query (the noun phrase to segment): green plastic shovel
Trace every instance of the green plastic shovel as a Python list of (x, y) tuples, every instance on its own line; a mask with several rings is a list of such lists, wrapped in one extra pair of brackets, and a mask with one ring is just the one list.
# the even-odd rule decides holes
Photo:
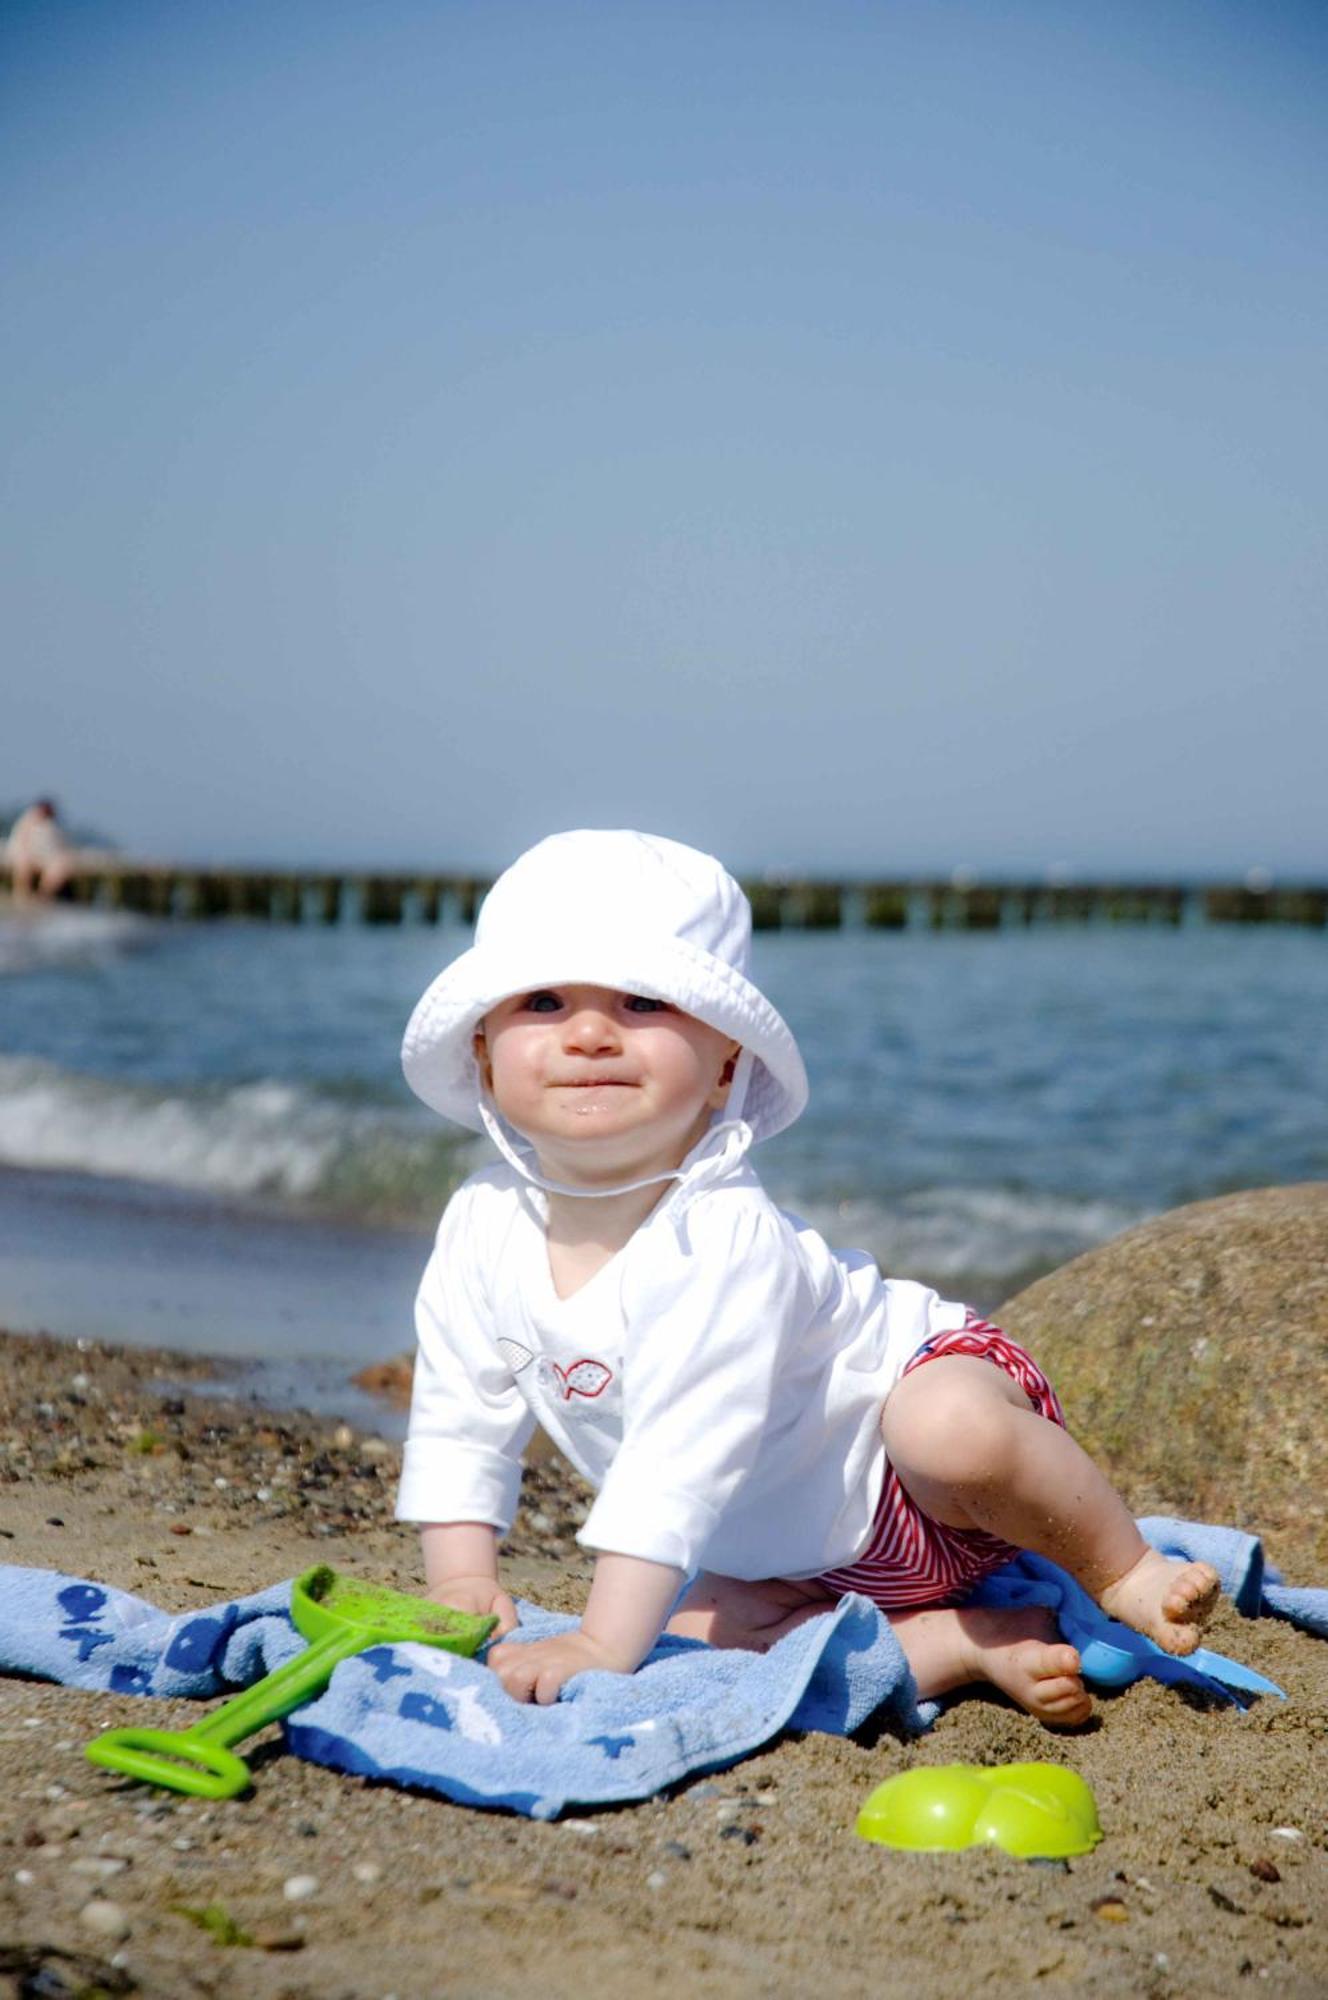
[(292, 1584), (290, 1612), (294, 1625), (311, 1642), (304, 1652), (215, 1710), (202, 1722), (180, 1731), (128, 1728), (108, 1730), (87, 1746), (85, 1754), (93, 1763), (146, 1782), (207, 1798), (232, 1798), (250, 1784), (249, 1767), (229, 1748), (322, 1692), (340, 1661), (377, 1644), (419, 1642), (470, 1658), (496, 1628), (497, 1618), (460, 1612), (403, 1592), (364, 1584), (319, 1564)]

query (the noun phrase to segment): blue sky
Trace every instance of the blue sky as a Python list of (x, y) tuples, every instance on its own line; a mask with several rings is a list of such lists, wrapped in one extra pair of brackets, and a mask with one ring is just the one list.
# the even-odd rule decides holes
[(1102, 6), (1098, 0), (821, 0), (819, 5), (563, 0), (41, 4), (0, 16), (7, 423), (1, 500), (9, 690), (0, 740), (0, 805), (43, 790), (136, 850), (182, 857), (491, 866), (556, 826), (634, 823), (696, 841), (741, 867), (1324, 873), (1325, 595), (1328, 13), (1269, 0)]

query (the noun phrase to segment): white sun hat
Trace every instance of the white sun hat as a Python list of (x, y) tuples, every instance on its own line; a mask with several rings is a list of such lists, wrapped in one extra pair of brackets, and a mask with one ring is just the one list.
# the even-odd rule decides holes
[(579, 830), (551, 836), (524, 853), (497, 879), (481, 907), (473, 946), (441, 971), (420, 1000), (406, 1028), (401, 1058), (407, 1081), (424, 1102), (449, 1119), (475, 1130), (494, 1129), (471, 1046), (474, 1030), (500, 1000), (550, 985), (582, 983), (664, 1000), (741, 1043), (746, 1056), (730, 1096), (729, 1116), (742, 1115), (753, 1139), (767, 1138), (792, 1123), (805, 1107), (809, 1088), (798, 1046), (786, 1023), (749, 977), (751, 908), (740, 886), (713, 857), (667, 838), (630, 831)]

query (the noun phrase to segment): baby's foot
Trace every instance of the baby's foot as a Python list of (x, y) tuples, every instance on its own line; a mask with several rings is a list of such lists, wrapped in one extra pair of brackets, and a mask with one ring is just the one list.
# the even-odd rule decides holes
[(1081, 1676), (1079, 1655), (1074, 1647), (1061, 1641), (1053, 1615), (1046, 1608), (965, 1606), (893, 1614), (890, 1623), (913, 1672), (921, 1698), (931, 1698), (975, 1682), (990, 1682), (1044, 1724), (1069, 1727), (1084, 1723), (1092, 1712), (1092, 1702)]
[(1221, 1588), (1216, 1571), (1206, 1562), (1178, 1560), (1149, 1549), (1117, 1580), (1100, 1592), (1100, 1604), (1110, 1615), (1154, 1640), (1164, 1651), (1179, 1655), (1191, 1653), (1199, 1646), (1202, 1629), (1215, 1607)]
[(973, 1607), (960, 1612), (974, 1670), (971, 1678), (988, 1680), (1045, 1725), (1072, 1726), (1084, 1723), (1092, 1712), (1092, 1701), (1081, 1676), (1079, 1654), (1074, 1647), (1060, 1640), (1053, 1615), (1037, 1606), (1019, 1610)]

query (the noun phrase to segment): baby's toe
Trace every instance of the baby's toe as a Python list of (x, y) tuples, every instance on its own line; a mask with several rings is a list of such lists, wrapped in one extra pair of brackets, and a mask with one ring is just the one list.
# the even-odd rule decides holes
[(1209, 1564), (1192, 1562), (1175, 1574), (1163, 1605), (1165, 1615), (1178, 1623), (1198, 1623), (1206, 1619), (1213, 1609), (1220, 1591), (1219, 1577)]
[(1081, 1670), (1080, 1655), (1073, 1646), (1066, 1644), (1049, 1644), (1043, 1648), (1035, 1670), (1037, 1677), (1042, 1680), (1067, 1679), (1077, 1678)]

